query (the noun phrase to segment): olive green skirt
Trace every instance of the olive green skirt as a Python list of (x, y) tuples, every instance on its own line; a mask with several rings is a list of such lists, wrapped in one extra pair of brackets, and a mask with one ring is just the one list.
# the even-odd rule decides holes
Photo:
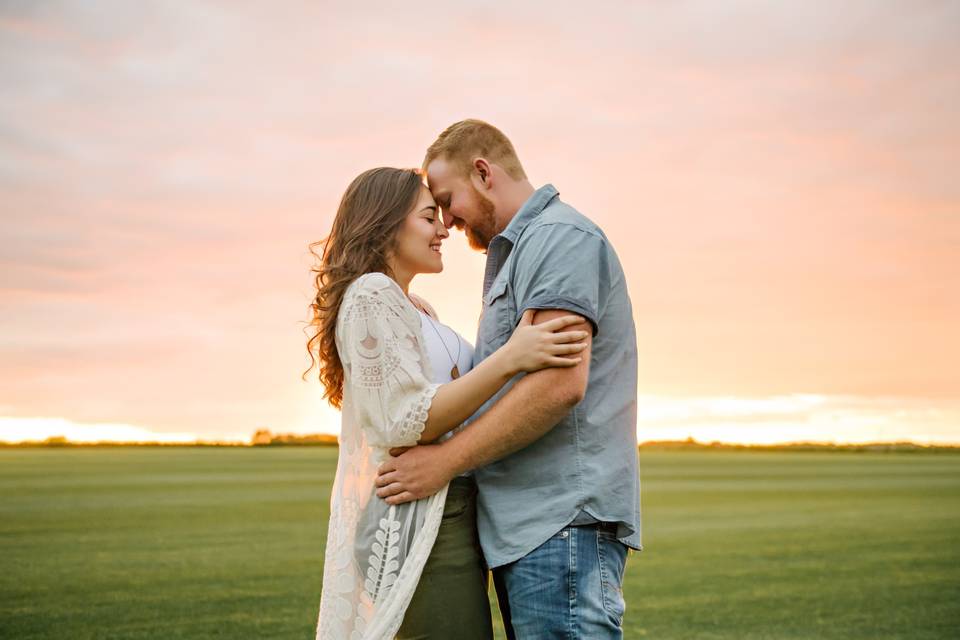
[(493, 637), (488, 595), (488, 573), (479, 543), (476, 525), (476, 486), (472, 477), (457, 477), (450, 484), (437, 537), (397, 636), (397, 640), (489, 640)]

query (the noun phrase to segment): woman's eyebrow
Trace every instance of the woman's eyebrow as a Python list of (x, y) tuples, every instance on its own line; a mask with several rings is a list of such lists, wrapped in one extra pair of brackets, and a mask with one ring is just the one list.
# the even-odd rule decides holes
[(435, 212), (436, 212), (437, 208), (435, 205), (429, 205), (420, 210), (422, 211), (431, 210)]

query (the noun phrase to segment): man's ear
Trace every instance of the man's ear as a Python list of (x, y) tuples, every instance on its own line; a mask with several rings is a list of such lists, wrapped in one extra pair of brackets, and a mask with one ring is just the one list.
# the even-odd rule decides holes
[(485, 158), (479, 157), (473, 161), (473, 167), (479, 181), (483, 187), (488, 189), (491, 187), (492, 173), (489, 162)]

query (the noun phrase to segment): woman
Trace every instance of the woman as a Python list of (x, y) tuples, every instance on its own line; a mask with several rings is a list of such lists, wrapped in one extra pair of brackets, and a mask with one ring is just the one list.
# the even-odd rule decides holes
[(376, 467), (388, 457), (390, 448), (429, 442), (446, 437), (516, 374), (554, 366), (575, 366), (586, 333), (560, 330), (578, 320), (571, 316), (532, 326), (532, 312), (526, 313), (508, 343), (473, 369), (471, 346), (435, 318), (427, 305), (407, 293), (415, 274), (442, 271), (440, 246), (448, 234), (440, 219), (435, 203), (417, 170), (377, 168), (359, 175), (345, 191), (315, 272), (317, 295), (312, 306), (316, 333), (307, 344), (314, 365), (318, 359), (326, 400), (343, 411), (339, 456), (332, 494), (317, 638), (325, 640), (409, 638), (492, 638), (484, 565), (474, 528), (475, 487), (470, 476), (460, 476), (433, 497), (393, 507), (375, 496)]

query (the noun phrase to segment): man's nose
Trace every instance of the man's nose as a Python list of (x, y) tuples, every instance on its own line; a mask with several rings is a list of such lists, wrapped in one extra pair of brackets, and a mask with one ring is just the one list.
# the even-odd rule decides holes
[(454, 216), (444, 209), (441, 214), (443, 224), (446, 229), (449, 229), (454, 226)]

